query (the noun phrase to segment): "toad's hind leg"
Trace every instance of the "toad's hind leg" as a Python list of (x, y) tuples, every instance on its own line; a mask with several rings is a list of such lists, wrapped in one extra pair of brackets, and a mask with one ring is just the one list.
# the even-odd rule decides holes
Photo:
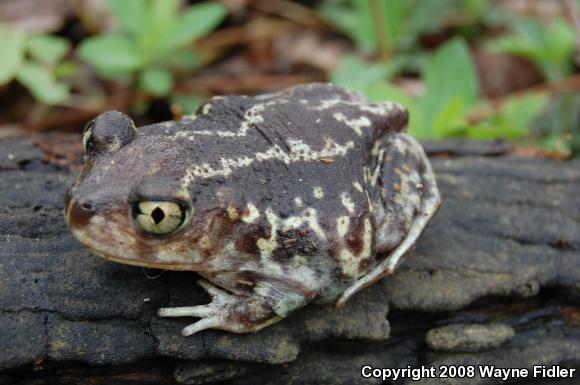
[(386, 138), (378, 153), (379, 160), (375, 169), (371, 171), (368, 182), (370, 190), (375, 192), (373, 202), (375, 207), (376, 235), (376, 250), (380, 253), (388, 253), (387, 257), (345, 291), (336, 303), (337, 307), (342, 307), (346, 301), (360, 290), (373, 284), (386, 275), (393, 273), (398, 264), (413, 246), (431, 218), (435, 214), (441, 203), (440, 195), (431, 166), (421, 145), (413, 138), (403, 133), (397, 133)]

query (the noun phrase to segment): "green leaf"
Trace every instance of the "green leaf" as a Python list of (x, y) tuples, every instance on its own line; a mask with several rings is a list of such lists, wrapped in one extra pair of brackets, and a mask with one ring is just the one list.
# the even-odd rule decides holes
[(148, 1), (144, 0), (107, 0), (107, 5), (114, 16), (121, 30), (133, 34), (134, 36), (138, 35), (149, 28), (150, 24), (149, 15), (147, 9)]
[(399, 71), (402, 68), (403, 62), (396, 59), (391, 61), (387, 64), (377, 63), (368, 63), (363, 61), (355, 55), (344, 55), (341, 59), (336, 69), (331, 73), (331, 81), (335, 84), (351, 88), (362, 91), (369, 86), (379, 81), (386, 81)]
[(513, 34), (495, 39), (488, 44), (489, 50), (508, 53), (526, 58), (534, 62), (547, 80), (554, 82), (562, 79), (573, 71), (571, 58), (575, 49), (576, 36), (573, 26), (565, 20), (561, 19), (554, 20), (547, 26), (536, 20), (517, 18), (511, 21)]
[(115, 34), (93, 37), (85, 39), (79, 48), (79, 53), (80, 57), (96, 68), (100, 73), (109, 74), (124, 73), (133, 71), (140, 68), (143, 63), (143, 59), (133, 43), (130, 39), (122, 35)]
[(159, 69), (151, 68), (143, 71), (140, 75), (140, 86), (145, 90), (154, 96), (158, 97), (162, 97), (167, 95), (171, 90), (173, 86), (173, 78), (171, 72), (164, 69)]
[(2, 28), (0, 31), (0, 47), (2, 47), (2, 58), (0, 61), (0, 85), (10, 82), (16, 75), (21, 65), (24, 54), (24, 42), (25, 38), (23, 34), (15, 31), (6, 30)]
[(180, 106), (182, 111), (181, 111), (183, 115), (189, 115), (194, 113), (202, 103), (204, 99), (203, 97), (195, 95), (187, 95), (179, 94), (171, 97), (171, 103), (176, 104)]
[(336, 2), (324, 1), (319, 8), (319, 12), (325, 20), (334, 25), (352, 39), (360, 49), (367, 51), (373, 51), (377, 48), (376, 37), (373, 28), (372, 19), (365, 20), (370, 14), (368, 11), (368, 1), (353, 0), (348, 2), (350, 6), (345, 6)]
[(54, 74), (54, 75), (57, 79), (74, 75), (78, 69), (78, 66), (76, 62), (70, 61), (64, 61), (56, 65), (52, 70)]
[(548, 95), (540, 93), (536, 93), (534, 94), (528, 94), (524, 96), (516, 97), (511, 97), (502, 105), (500, 113), (501, 118), (505, 123), (505, 125), (510, 131), (505, 133), (507, 137), (515, 137), (525, 135), (528, 131), (533, 120), (539, 115), (541, 111), (546, 105), (548, 101)]
[(415, 0), (390, 0), (393, 1), (397, 1), (407, 3), (408, 8), (411, 10), (405, 17), (404, 23), (406, 24), (405, 33), (415, 37), (422, 33), (437, 30), (441, 28), (441, 22), (443, 19), (443, 15), (451, 9), (457, 8), (456, 0), (439, 0), (435, 1)]
[(174, 47), (167, 49), (163, 46), (163, 41), (174, 25), (178, 23), (179, 19), (178, 12), (179, 8), (179, 4), (178, 0), (149, 0), (147, 12), (148, 28), (141, 31), (136, 40), (138, 44), (139, 49), (146, 61), (153, 62), (158, 58), (163, 57), (172, 51)]
[(329, 22), (335, 25), (346, 34), (364, 51), (376, 51), (378, 47), (377, 27), (376, 23), (379, 21), (383, 24), (378, 27), (385, 32), (388, 46), (392, 47), (399, 36), (403, 25), (403, 18), (404, 12), (408, 7), (405, 1), (393, 0), (382, 0), (376, 1), (380, 15), (374, 15), (375, 11), (370, 0), (349, 0), (346, 6), (328, 1), (323, 2), (319, 8), (320, 14)]
[(359, 32), (359, 19), (353, 9), (328, 1), (324, 1), (319, 8), (318, 11), (324, 19), (336, 27), (347, 35), (356, 42), (358, 47), (370, 49), (370, 48), (375, 49), (375, 43), (373, 38), (371, 35), (371, 40), (362, 33)]
[(63, 59), (70, 49), (70, 42), (64, 38), (48, 35), (37, 35), (29, 38), (27, 42), (28, 51), (34, 59), (44, 64), (50, 65), (54, 65)]
[(467, 129), (467, 134), (471, 137), (481, 139), (499, 138), (500, 137), (512, 139), (524, 136), (529, 132), (532, 123), (538, 116), (547, 103), (548, 97), (546, 94), (538, 93), (521, 96), (510, 97), (502, 106), (499, 112), (494, 116)]
[(453, 98), (461, 98), (464, 111), (472, 107), (477, 100), (478, 92), (478, 81), (474, 65), (471, 58), (469, 48), (463, 39), (456, 38), (441, 46), (434, 54), (429, 64), (424, 71), (423, 76), (426, 88), (426, 94), (421, 98), (420, 103), (428, 129), (432, 129), (436, 117)]
[(459, 95), (458, 95), (447, 101), (447, 103), (439, 111), (433, 120), (432, 131), (431, 133), (433, 138), (442, 138), (457, 135), (466, 124), (464, 116), (465, 116), (464, 99)]
[(179, 8), (179, 0), (152, 0), (152, 3), (150, 7), (150, 21), (151, 25), (157, 27), (154, 29), (163, 30), (167, 26), (177, 21)]
[(409, 118), (408, 133), (419, 138), (425, 138), (429, 136), (425, 129), (423, 114), (415, 100), (407, 95), (398, 87), (387, 82), (378, 82), (363, 90), (370, 100), (377, 101), (383, 101), (385, 100), (397, 102), (401, 104), (408, 110)]
[(160, 40), (160, 48), (161, 52), (168, 52), (188, 44), (211, 31), (222, 22), (227, 14), (227, 9), (219, 3), (215, 2), (206, 2), (189, 7), (177, 21), (173, 27), (167, 30), (165, 34)]
[(51, 105), (60, 103), (66, 100), (69, 96), (70, 92), (67, 84), (57, 82), (52, 73), (47, 69), (36, 63), (24, 63), (21, 67), (17, 75), (18, 81), (24, 85), (32, 94), (36, 99), (45, 104)]

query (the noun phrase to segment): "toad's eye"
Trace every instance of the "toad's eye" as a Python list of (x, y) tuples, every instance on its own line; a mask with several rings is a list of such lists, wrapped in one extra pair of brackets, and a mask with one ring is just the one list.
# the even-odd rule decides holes
[(92, 145), (92, 139), (93, 129), (95, 121), (95, 119), (92, 120), (86, 124), (83, 130), (82, 143), (85, 153), (88, 153), (89, 149)]
[(175, 232), (183, 226), (188, 216), (188, 211), (186, 207), (175, 202), (169, 201), (141, 201), (132, 205), (131, 213), (134, 224), (138, 230), (146, 234), (156, 236), (161, 236), (168, 235)]

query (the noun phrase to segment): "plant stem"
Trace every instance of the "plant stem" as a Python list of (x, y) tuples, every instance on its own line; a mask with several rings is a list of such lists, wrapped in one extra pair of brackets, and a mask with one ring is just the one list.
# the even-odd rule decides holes
[[(388, 62), (390, 55), (390, 44), (387, 31), (387, 23), (385, 19), (385, 16), (382, 11), (382, 7), (380, 5), (380, 0), (370, 0), (370, 6), (373, 18), (373, 22), (377, 39), (379, 54), (383, 62)], [(399, 0), (393, 0), (396, 1), (401, 1)], [(382, 0), (387, 1), (389, 0)]]

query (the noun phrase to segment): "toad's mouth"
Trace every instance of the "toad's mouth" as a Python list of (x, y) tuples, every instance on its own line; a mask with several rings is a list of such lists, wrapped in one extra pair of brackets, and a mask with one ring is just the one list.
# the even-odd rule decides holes
[[(135, 246), (126, 247), (121, 245), (128, 242), (119, 242), (121, 234), (117, 234), (114, 239), (107, 239), (95, 236), (93, 235), (97, 232), (103, 234), (107, 234), (110, 230), (106, 231), (83, 228), (72, 229), (73, 236), (78, 240), (92, 252), (102, 258), (115, 262), (129, 265), (167, 270), (197, 270), (196, 263), (183, 260), (180, 256), (171, 257), (169, 254), (157, 252), (140, 253), (136, 253)], [(164, 259), (159, 259), (160, 256)]]
[(182, 263), (166, 263), (146, 261), (136, 260), (124, 258), (104, 253), (93, 249), (89, 247), (92, 252), (100, 257), (110, 261), (128, 265), (150, 268), (165, 270), (186, 271), (193, 271), (192, 264)]
[(65, 210), (65, 220), (75, 238), (97, 255), (105, 259), (116, 262), (136, 266), (169, 270), (203, 270), (202, 257), (193, 250), (189, 250), (185, 254), (178, 244), (169, 244), (152, 240), (144, 240), (139, 238), (127, 222), (128, 214), (126, 210), (107, 211), (106, 213), (99, 213), (82, 208), (74, 199), (67, 199)]

